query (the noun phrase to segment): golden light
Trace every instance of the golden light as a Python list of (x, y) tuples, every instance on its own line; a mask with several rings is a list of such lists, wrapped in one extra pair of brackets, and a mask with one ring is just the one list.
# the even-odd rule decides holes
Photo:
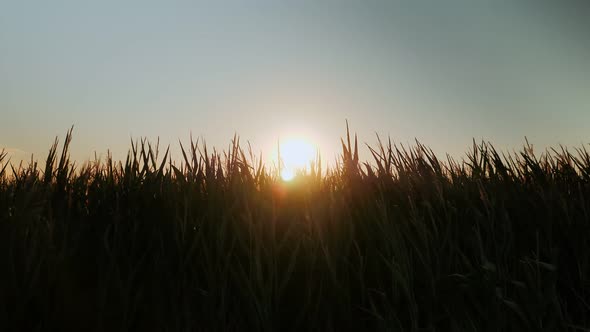
[(306, 169), (310, 163), (315, 158), (316, 150), (313, 145), (304, 139), (297, 138), (293, 138), (280, 143), (279, 147), (281, 162), (281, 178), (285, 181), (291, 181), (295, 176), (298, 170)]
[(281, 172), (281, 178), (285, 181), (290, 181), (295, 178), (295, 174), (294, 170), (288, 169), (283, 169)]

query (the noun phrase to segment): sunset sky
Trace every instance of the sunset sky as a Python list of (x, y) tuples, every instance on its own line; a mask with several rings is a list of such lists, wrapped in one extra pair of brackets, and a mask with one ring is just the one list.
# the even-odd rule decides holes
[(7, 148), (15, 161), (33, 154), (42, 160), (53, 139), (75, 124), (72, 157), (81, 161), (111, 149), (116, 158), (124, 158), (131, 137), (146, 137), (176, 146), (179, 138), (185, 143), (191, 135), (205, 138), (208, 144), (224, 149), (235, 132), (266, 155), (271, 155), (277, 140), (298, 135), (318, 146), (327, 160), (334, 157), (347, 120), (362, 142), (375, 143), (375, 133), (406, 144), (416, 138), (440, 153), (459, 156), (469, 148), (472, 138), (489, 140), (502, 149), (520, 148), (526, 136), (537, 147), (590, 143), (590, 9), (587, 1), (474, 1), (210, 1), (52, 1), (0, 0), (0, 148)]

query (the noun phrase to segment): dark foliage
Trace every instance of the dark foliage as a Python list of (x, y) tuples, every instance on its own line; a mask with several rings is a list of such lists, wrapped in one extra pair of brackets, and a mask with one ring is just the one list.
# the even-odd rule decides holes
[(3, 153), (0, 157), (0, 331), (224, 331), (229, 330), (280, 331), (332, 331), (355, 330), (425, 331), (587, 331), (590, 327), (590, 156), (586, 149), (547, 151), (537, 158), (528, 143), (520, 154), (502, 156), (488, 143), (474, 144), (465, 161), (439, 160), (431, 150), (419, 143), (409, 148), (387, 142), (370, 148), (375, 160), (368, 164), (359, 162), (357, 144), (346, 137), (340, 165), (323, 175), (320, 161), (290, 184), (281, 181), (277, 173), (240, 148), (236, 137), (230, 150), (221, 154), (194, 143), (183, 149), (183, 164), (175, 166), (169, 155), (144, 140), (133, 143), (126, 162), (96, 161), (77, 166), (68, 159), (69, 131), (61, 155), (55, 140), (43, 169), (34, 163), (12, 167)]

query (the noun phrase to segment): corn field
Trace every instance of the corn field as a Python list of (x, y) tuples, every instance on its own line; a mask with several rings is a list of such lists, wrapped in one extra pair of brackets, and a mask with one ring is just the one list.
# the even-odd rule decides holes
[(385, 141), (368, 148), (374, 160), (359, 161), (357, 139), (346, 132), (338, 165), (326, 171), (319, 158), (311, 168), (292, 182), (282, 181), (277, 170), (242, 148), (236, 136), (227, 152), (210, 151), (197, 141), (181, 146), (180, 162), (174, 162), (168, 151), (144, 139), (132, 143), (125, 161), (95, 160), (79, 165), (69, 159), (70, 129), (62, 145), (54, 141), (45, 163), (12, 164), (5, 153), (0, 153), (0, 331), (520, 331), (590, 331), (590, 156), (585, 147), (550, 149), (536, 155), (527, 141), (521, 152), (502, 154), (489, 143), (475, 143), (461, 161), (437, 158), (434, 152), (419, 142), (409, 147)]

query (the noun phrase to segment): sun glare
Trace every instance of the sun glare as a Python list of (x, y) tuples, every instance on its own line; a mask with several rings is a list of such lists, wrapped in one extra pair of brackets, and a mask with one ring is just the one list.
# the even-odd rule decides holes
[(295, 176), (296, 175), (294, 171), (290, 169), (283, 169), (281, 172), (281, 178), (285, 181), (291, 181)]
[(309, 166), (310, 162), (314, 160), (316, 151), (315, 147), (310, 143), (303, 139), (290, 139), (280, 143), (281, 165), (281, 178), (285, 181), (291, 181), (295, 176), (298, 170), (306, 169)]

